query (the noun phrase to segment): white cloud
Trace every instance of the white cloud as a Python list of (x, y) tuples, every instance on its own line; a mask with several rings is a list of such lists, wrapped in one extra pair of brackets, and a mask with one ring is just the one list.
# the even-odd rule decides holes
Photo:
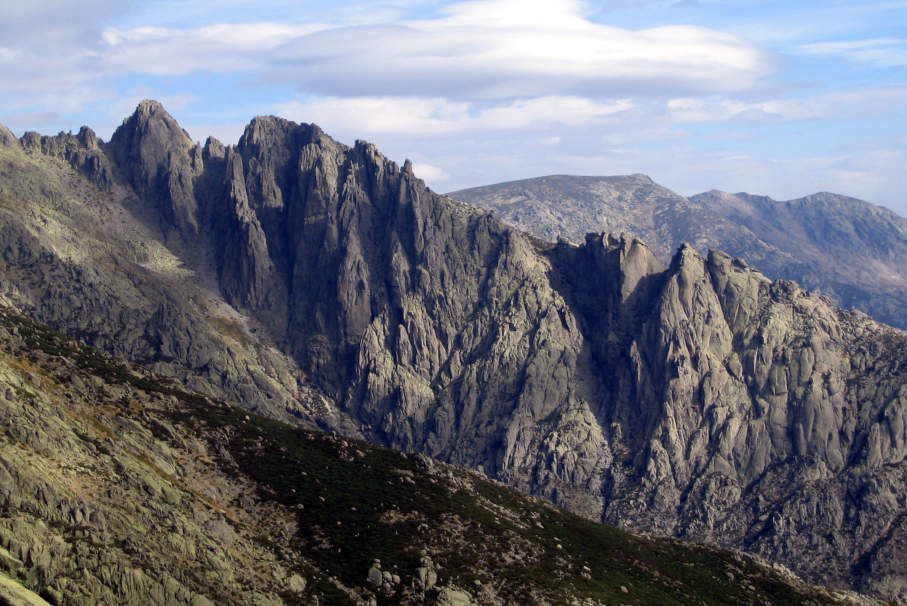
[(804, 97), (747, 102), (719, 97), (693, 98), (677, 98), (667, 101), (667, 107), (670, 117), (677, 123), (702, 123), (736, 121), (747, 122), (774, 121), (797, 121), (823, 119), (885, 116), (902, 109), (907, 101), (907, 85), (886, 87), (870, 87), (856, 90), (834, 91)]
[(874, 38), (872, 39), (822, 42), (803, 45), (798, 48), (801, 52), (812, 55), (831, 55), (840, 56), (852, 61), (875, 64), (884, 67), (894, 67), (907, 66), (907, 40), (895, 38)]
[(79, 44), (96, 36), (99, 23), (126, 12), (129, 3), (118, 0), (60, 0), (46, 1), (34, 2), (0, 2), (0, 39), (7, 45), (21, 43), (31, 44), (36, 43), (49, 48), (58, 48), (62, 45)]
[(577, 97), (549, 96), (515, 101), (481, 107), (475, 103), (434, 98), (388, 97), (315, 98), (305, 102), (290, 102), (278, 105), (276, 109), (278, 114), (292, 120), (317, 123), (330, 132), (370, 134), (395, 133), (407, 133), (414, 138), (460, 133), (499, 131), (516, 131), (529, 128), (535, 129), (557, 126), (574, 126), (594, 123), (633, 108), (634, 104), (629, 100), (598, 101)]
[(619, 99), (611, 101), (602, 101), (572, 96), (547, 96), (532, 99), (520, 100), (504, 105), (493, 106), (481, 112), (476, 119), (476, 126), (480, 128), (517, 129), (537, 126), (541, 124), (556, 124), (568, 126), (585, 124), (632, 109), (635, 104), (629, 99)]
[(39, 111), (35, 112), (23, 112), (3, 115), (0, 121), (3, 125), (15, 131), (20, 130), (33, 130), (53, 124), (59, 119), (59, 114), (51, 111)]
[(413, 171), (416, 176), (431, 184), (434, 183), (447, 181), (451, 176), (446, 171), (439, 167), (425, 163), (413, 163)]
[[(134, 10), (130, 25), (109, 26), (110, 20), (131, 9), (113, 0), (62, 0), (52, 3), (10, 3), (0, 6), (0, 77), (6, 83), (0, 101), (6, 112), (53, 112), (63, 117), (88, 110), (124, 109), (132, 94), (121, 92), (126, 78), (134, 82), (155, 82), (153, 77), (234, 74), (246, 79), (245, 83), (297, 87), (308, 100), (295, 112), (291, 106), (282, 109), (328, 125), (342, 121), (366, 134), (409, 127), (418, 137), (468, 130), (530, 128), (539, 124), (585, 125), (629, 110), (632, 97), (658, 94), (667, 87), (682, 94), (735, 92), (752, 87), (773, 69), (773, 57), (739, 37), (706, 28), (675, 26), (636, 31), (598, 24), (588, 18), (585, 3), (578, 0), (492, 0), (455, 2), (439, 8), (433, 17), (400, 22), (401, 5), (393, 1), (369, 10), (326, 10), (304, 22), (274, 21), (274, 6), (262, 10), (261, 21), (244, 22), (225, 15), (223, 23), (203, 24), (219, 12), (209, 4), (199, 7), (176, 1)], [(174, 84), (150, 84), (147, 96), (180, 98)], [(182, 16), (195, 15), (202, 26), (178, 26)], [(281, 10), (293, 14), (294, 3), (287, 1)], [(396, 21), (377, 22), (375, 14)]]
[(261, 69), (267, 60), (267, 53), (291, 40), (316, 31), (322, 27), (316, 24), (296, 26), (273, 23), (217, 24), (194, 29), (179, 29), (152, 27), (125, 29), (108, 28), (102, 33), (101, 63), (109, 70), (124, 73), (141, 73), (157, 75), (184, 75), (199, 71), (232, 72)]
[(273, 23), (220, 24), (196, 29), (138, 28), (105, 30), (101, 59), (104, 66), (126, 72), (158, 74), (185, 74), (200, 70), (217, 71), (262, 70), (267, 81), (297, 84), (305, 92), (328, 96), (443, 96), (447, 98), (512, 98), (557, 95), (623, 95), (633, 92), (649, 92), (667, 87), (685, 91), (727, 91), (751, 88), (773, 69), (773, 57), (740, 37), (704, 27), (672, 26), (636, 31), (594, 23), (584, 15), (584, 4), (576, 0), (488, 0), (453, 3), (441, 10), (441, 17), (384, 24), (332, 27), (320, 24), (284, 25)]
[(316, 123), (329, 132), (367, 134), (405, 132), (415, 136), (431, 136), (453, 132), (462, 128), (463, 123), (469, 119), (470, 104), (465, 102), (454, 102), (441, 98), (354, 97), (350, 98), (325, 97), (302, 102), (295, 101), (277, 105), (275, 109), (278, 115), (295, 121)]
[[(388, 94), (423, 95), (429, 92), (452, 98), (476, 97), (507, 98), (557, 94), (606, 95), (650, 92), (667, 87), (689, 91), (724, 91), (750, 88), (772, 69), (770, 56), (740, 38), (705, 28), (677, 26), (635, 31), (600, 25), (582, 18), (574, 1), (513, 3), (509, 0), (497, 0), (485, 3), (462, 3), (450, 8), (448, 16), (437, 20), (412, 22), (396, 26), (327, 30), (306, 36), (279, 50), (280, 64), (272, 76), (294, 79), (304, 91), (341, 95)], [(506, 13), (515, 15), (510, 20), (500, 17)]]

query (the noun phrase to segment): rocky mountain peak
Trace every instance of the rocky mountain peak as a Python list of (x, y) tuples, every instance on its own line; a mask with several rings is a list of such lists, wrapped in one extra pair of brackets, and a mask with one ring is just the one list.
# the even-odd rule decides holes
[(239, 147), (245, 147), (249, 145), (260, 145), (272, 141), (279, 136), (278, 133), (285, 134), (294, 130), (299, 126), (297, 124), (286, 119), (271, 115), (266, 116), (255, 116), (245, 128), (239, 142)]
[(698, 264), (702, 263), (703, 259), (702, 255), (690, 244), (683, 241), (671, 261), (671, 268), (674, 269), (682, 268), (691, 264)]
[(174, 228), (183, 234), (198, 234), (198, 207), (193, 190), (193, 182), (202, 172), (201, 154), (189, 135), (165, 109), (158, 101), (146, 100), (140, 103), (133, 114), (114, 132), (109, 145), (112, 157), (128, 181), (140, 194), (158, 208), (163, 228)]
[(77, 135), (61, 132), (55, 136), (44, 136), (32, 131), (25, 132), (18, 143), (28, 154), (34, 154), (59, 158), (80, 172), (98, 187), (104, 190), (109, 190), (113, 182), (112, 168), (109, 159), (102, 148), (102, 142), (90, 127), (82, 126)]
[(205, 159), (212, 158), (216, 158), (223, 159), (226, 154), (226, 149), (223, 143), (214, 137), (209, 136), (206, 140), (203, 151)]
[(823, 203), (846, 204), (864, 206), (872, 206), (868, 203), (853, 197), (826, 191), (819, 191), (800, 198), (805, 203)]
[(4, 146), (6, 147), (18, 145), (18, 141), (14, 134), (4, 125), (0, 124), (0, 146)]
[(98, 148), (102, 142), (93, 130), (87, 126), (82, 126), (78, 133), (77, 138), (84, 147), (88, 149)]
[(586, 245), (597, 258), (597, 263), (609, 280), (615, 284), (620, 284), (620, 301), (626, 302), (636, 290), (640, 282), (649, 277), (664, 271), (665, 267), (641, 240), (631, 234), (622, 233), (618, 236), (610, 233), (595, 234), (591, 233), (586, 235)]
[(149, 117), (155, 115), (163, 115), (170, 118), (163, 105), (158, 101), (151, 99), (146, 99), (139, 102), (134, 113), (135, 114), (141, 116)]
[(167, 112), (161, 103), (151, 100), (143, 100), (137, 107), (131, 116), (125, 119), (122, 124), (114, 133), (110, 142), (118, 147), (128, 143), (137, 143), (145, 152), (158, 151), (169, 151), (181, 146), (192, 146), (193, 142), (187, 132), (181, 128), (177, 121)]
[(283, 151), (292, 151), (307, 143), (316, 141), (325, 134), (316, 124), (298, 123), (276, 116), (270, 115), (268, 116), (258, 116), (252, 119), (244, 130), (237, 147), (247, 153), (252, 150), (283, 148)]
[(655, 185), (654, 180), (649, 176), (645, 174), (639, 173), (636, 173), (629, 175), (631, 178), (639, 182), (651, 185)]

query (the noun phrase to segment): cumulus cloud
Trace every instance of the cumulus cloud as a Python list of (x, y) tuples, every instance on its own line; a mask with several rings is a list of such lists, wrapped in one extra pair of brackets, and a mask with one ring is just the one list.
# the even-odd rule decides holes
[(295, 101), (279, 104), (275, 107), (277, 115), (296, 121), (316, 123), (329, 131), (358, 132), (364, 134), (406, 132), (416, 136), (432, 136), (454, 132), (461, 128), (463, 121), (469, 118), (470, 103), (464, 102), (455, 102), (442, 98), (374, 97), (357, 97), (349, 98), (325, 97), (312, 99), (305, 102)]
[(573, 126), (592, 123), (613, 115), (628, 111), (636, 106), (631, 99), (619, 99), (604, 101), (572, 96), (546, 96), (535, 98), (515, 101), (511, 103), (491, 107), (479, 113), (475, 121), (475, 126), (484, 129), (498, 128), (519, 129), (537, 127), (541, 125), (554, 125)]
[(109, 87), (97, 84), (96, 45), (100, 37), (100, 24), (127, 11), (125, 3), (114, 0), (85, 0), (81, 2), (62, 1), (48, 2), (0, 2), (0, 76), (4, 84), (0, 97), (0, 105), (8, 112), (13, 112), (21, 117), (31, 114), (42, 115), (48, 120), (52, 114), (67, 114), (83, 109), (86, 102), (108, 94)]

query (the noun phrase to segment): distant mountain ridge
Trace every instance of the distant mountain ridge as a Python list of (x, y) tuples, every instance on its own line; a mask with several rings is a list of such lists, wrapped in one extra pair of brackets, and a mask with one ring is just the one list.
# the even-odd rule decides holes
[(495, 211), (505, 220), (529, 232), (548, 239), (564, 237), (580, 243), (587, 232), (606, 231), (632, 234), (643, 239), (664, 263), (683, 242), (690, 243), (703, 253), (712, 247), (742, 258), (770, 277), (794, 280), (807, 288), (820, 290), (841, 306), (858, 308), (885, 323), (907, 329), (907, 220), (890, 210), (848, 197), (825, 192), (782, 203), (763, 196), (712, 191), (685, 198), (661, 186), (644, 175), (597, 177), (555, 175), (466, 189), (448, 194), (455, 199)]
[[(433, 193), (405, 164), (392, 163), (366, 141), (342, 146), (316, 127), (270, 116), (253, 118), (237, 145), (195, 144), (159, 103), (146, 100), (105, 143), (86, 128), (76, 135), (0, 137), (0, 302), (204, 394), (270, 416), (466, 466), (587, 516), (616, 526), (743, 549), (789, 566), (813, 582), (851, 588), (892, 599), (907, 599), (907, 505), (907, 334), (834, 305), (788, 280), (770, 280), (738, 258), (683, 246), (665, 262), (637, 238), (595, 233), (577, 243), (548, 242), (521, 232), (488, 212)], [(721, 229), (740, 235), (734, 223), (682, 197), (638, 219), (670, 234), (695, 208)], [(631, 190), (651, 199), (670, 196), (646, 178), (632, 177)], [(773, 246), (750, 235), (758, 250), (773, 252)], [(633, 206), (633, 198), (616, 196), (616, 203)]]
[(824, 192), (788, 201), (775, 201), (768, 197), (745, 194), (729, 194), (711, 191), (691, 197), (692, 201), (700, 203), (731, 221), (746, 226), (763, 240), (781, 250), (789, 251), (802, 265), (780, 265), (775, 269), (766, 269), (767, 273), (795, 279), (807, 288), (820, 289), (847, 306), (854, 306), (885, 322), (903, 328), (907, 326), (907, 220), (890, 210), (850, 197)]

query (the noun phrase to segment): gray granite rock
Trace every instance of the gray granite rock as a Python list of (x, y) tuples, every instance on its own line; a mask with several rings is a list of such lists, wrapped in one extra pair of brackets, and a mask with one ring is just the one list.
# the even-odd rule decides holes
[[(788, 566), (809, 579), (904, 600), (907, 563), (903, 556), (907, 465), (907, 335), (845, 310), (789, 281), (771, 281), (744, 263), (718, 251), (704, 256), (688, 245), (677, 250), (666, 267), (646, 245), (633, 237), (591, 233), (581, 244), (543, 242), (513, 229), (495, 217), (433, 193), (413, 175), (410, 163), (397, 166), (364, 141), (347, 148), (315, 127), (271, 117), (254, 119), (236, 146), (195, 146), (162, 107), (144, 102), (103, 149), (115, 179), (109, 191), (82, 176), (65, 174), (60, 155), (9, 149), (17, 170), (4, 174), (3, 189), (32, 193), (33, 214), (4, 209), (0, 290), (5, 300), (74, 335), (170, 374), (191, 387), (275, 416), (346, 433), (471, 467), (586, 516), (619, 526), (742, 548)], [(75, 183), (93, 193), (84, 207), (63, 202)], [(90, 256), (85, 242), (100, 244)]]

